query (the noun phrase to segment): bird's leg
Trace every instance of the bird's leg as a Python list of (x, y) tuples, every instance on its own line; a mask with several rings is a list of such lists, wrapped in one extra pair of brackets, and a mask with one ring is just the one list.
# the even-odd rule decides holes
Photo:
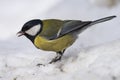
[(50, 64), (59, 60), (61, 60), (62, 54), (64, 53), (60, 52), (55, 53), (58, 55), (49, 62)]
[(60, 51), (56, 53), (58, 55), (48, 63), (50, 63), (50, 64), (54, 62), (56, 62), (60, 60), (61, 60), (62, 56), (65, 51), (65, 49), (62, 51)]

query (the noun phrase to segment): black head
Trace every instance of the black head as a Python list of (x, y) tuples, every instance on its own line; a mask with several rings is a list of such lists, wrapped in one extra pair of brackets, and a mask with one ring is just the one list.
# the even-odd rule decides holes
[(42, 29), (42, 25), (43, 25), (41, 20), (37, 19), (33, 20), (31, 20), (25, 23), (22, 28), (21, 31), (18, 32), (18, 36), (20, 37), (20, 36), (24, 35), (31, 40), (32, 40), (40, 33)]

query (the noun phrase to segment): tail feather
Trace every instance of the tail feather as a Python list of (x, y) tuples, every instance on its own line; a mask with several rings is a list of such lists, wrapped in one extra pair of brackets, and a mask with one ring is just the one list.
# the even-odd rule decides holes
[(117, 16), (110, 16), (108, 17), (107, 17), (93, 21), (90, 25), (92, 25), (103, 22), (110, 20), (116, 17)]
[(79, 28), (82, 29), (78, 32), (81, 33), (82, 32), (93, 25), (107, 21), (108, 21), (116, 17), (117, 16), (111, 16), (103, 18), (93, 21), (91, 21), (91, 23), (87, 25), (82, 27), (83, 28)]

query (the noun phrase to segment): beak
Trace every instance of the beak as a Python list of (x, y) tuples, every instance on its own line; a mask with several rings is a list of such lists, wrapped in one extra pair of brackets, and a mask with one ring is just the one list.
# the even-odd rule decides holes
[(18, 37), (19, 37), (25, 34), (23, 31), (20, 31), (17, 33)]

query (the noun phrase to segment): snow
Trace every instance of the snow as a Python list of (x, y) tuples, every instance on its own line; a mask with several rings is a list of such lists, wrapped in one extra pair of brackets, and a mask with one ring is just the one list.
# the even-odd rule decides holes
[[(120, 61), (120, 48), (119, 50), (120, 44), (120, 26), (119, 28), (120, 20), (120, 10), (119, 12), (120, 8), (119, 2), (118, 4), (111, 7), (96, 7), (92, 4), (89, 2), (92, 0), (43, 0), (32, 1), (30, 0), (18, 1), (14, 0), (10, 1), (2, 0), (0, 2), (0, 36), (0, 80), (119, 80), (120, 78), (120, 65), (119, 67)], [(25, 22), (34, 18), (41, 19), (55, 18), (60, 19), (68, 19), (85, 20), (83, 21), (91, 20), (95, 20), (104, 17), (110, 16), (112, 15), (117, 15), (117, 18), (114, 19), (110, 21), (95, 25), (80, 34), (78, 39), (74, 44), (74, 45), (67, 49), (64, 55), (63, 56), (61, 61), (52, 64), (48, 64), (49, 61), (56, 56), (54, 52), (49, 52), (36, 49), (30, 41), (24, 37), (17, 38), (16, 33), (20, 30), (22, 26)], [(37, 66), (37, 64), (45, 64), (45, 66)], [(110, 0), (105, 0), (108, 1)]]
[[(43, 53), (42, 51), (37, 52), (36, 50), (30, 50), (30, 51), (26, 49), (26, 51), (20, 51), (18, 52), (17, 50), (12, 52), (12, 50), (12, 49), (5, 51), (9, 53), (5, 54), (0, 54), (0, 80), (40, 80), (38, 79), (43, 80), (67, 80), (65, 79), (74, 80), (81, 80), (79, 79), (86, 80), (107, 80), (115, 80), (112, 78), (120, 79), (120, 66), (119, 68), (120, 60), (120, 48), (119, 50), (120, 44), (120, 40), (116, 40), (118, 41), (115, 41), (104, 44), (98, 46), (90, 47), (82, 49), (81, 50), (76, 56), (70, 56), (64, 55), (61, 61), (51, 64), (47, 64), (49, 61), (50, 60), (55, 56), (53, 52), (48, 53), (44, 54)], [(42, 63), (46, 65), (44, 66), (38, 66), (36, 65), (40, 63)], [(15, 44), (19, 44), (19, 41), (18, 43)], [(32, 46), (31, 49), (33, 48)], [(33, 52), (30, 52), (31, 51)]]

